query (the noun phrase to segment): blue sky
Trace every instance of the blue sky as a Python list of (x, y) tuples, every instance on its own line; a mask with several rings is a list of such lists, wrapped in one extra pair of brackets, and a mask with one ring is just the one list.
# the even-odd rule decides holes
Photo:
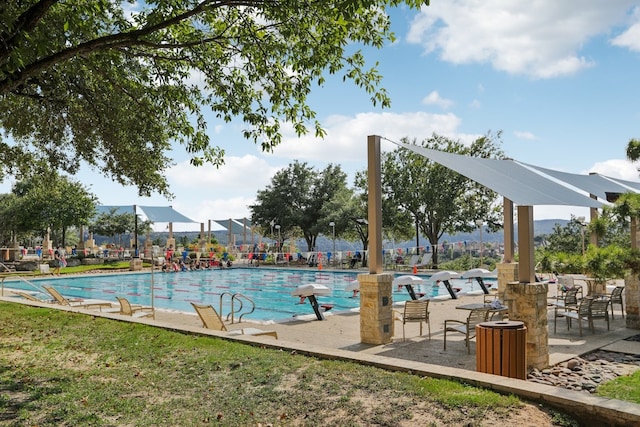
[[(309, 100), (328, 133), (322, 141), (310, 136), (299, 138), (287, 128), (282, 145), (271, 154), (262, 153), (259, 147), (242, 138), (242, 123), (208, 122), (212, 141), (226, 149), (226, 164), (221, 168), (190, 166), (183, 150), (179, 146), (174, 153), (176, 164), (166, 174), (176, 199), (168, 201), (162, 197), (139, 198), (135, 189), (122, 187), (87, 169), (76, 177), (91, 188), (103, 205), (170, 205), (193, 220), (206, 223), (208, 219), (249, 217), (257, 191), (266, 187), (274, 173), (298, 159), (321, 169), (330, 163), (340, 164), (349, 175), (349, 186), (356, 171), (366, 169), (366, 137), (375, 134), (395, 141), (405, 137), (423, 140), (434, 132), (467, 142), (490, 131), (503, 131), (503, 150), (510, 157), (523, 162), (574, 173), (595, 172), (638, 182), (637, 166), (625, 160), (625, 147), (630, 138), (640, 138), (640, 2), (628, 0), (568, 0), (556, 2), (537, 0), (431, 0), (431, 5), (414, 12), (401, 7), (390, 12), (397, 41), (380, 50), (365, 51), (371, 64), (379, 60), (384, 86), (392, 98), (392, 107), (384, 110), (371, 104), (367, 94), (338, 78), (330, 79), (324, 87), (316, 87)], [(534, 208), (535, 219), (589, 216), (584, 208), (539, 206)], [(175, 224), (174, 230), (199, 230), (198, 224)], [(9, 192), (10, 180), (0, 185), (0, 191)]]

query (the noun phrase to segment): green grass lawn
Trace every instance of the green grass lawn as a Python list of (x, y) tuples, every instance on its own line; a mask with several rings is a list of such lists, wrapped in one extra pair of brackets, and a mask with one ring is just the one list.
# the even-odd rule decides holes
[(640, 405), (640, 371), (636, 371), (632, 375), (619, 377), (598, 387), (597, 391), (597, 395), (604, 397), (612, 398), (636, 403)]
[[(183, 334), (149, 326), (60, 311), (52, 308), (38, 308), (0, 302), (0, 426), (269, 426), (284, 425), (307, 426), (515, 425), (534, 420), (560, 420), (562, 425), (574, 424), (569, 417), (536, 405), (527, 404), (512, 396), (505, 396), (459, 383), (388, 371), (348, 362), (321, 360), (288, 352), (236, 343), (217, 338)], [(532, 425), (555, 425), (539, 421)]]

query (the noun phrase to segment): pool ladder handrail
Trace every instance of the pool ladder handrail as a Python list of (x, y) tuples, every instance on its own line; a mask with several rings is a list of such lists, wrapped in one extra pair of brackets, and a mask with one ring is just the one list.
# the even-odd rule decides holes
[(10, 277), (12, 279), (18, 279), (18, 281), (22, 281), (26, 283), (31, 286), (38, 291), (38, 292), (46, 295), (46, 292), (44, 290), (28, 280), (19, 275), (12, 275), (10, 276), (6, 276), (0, 277), (1, 288), (0, 293), (1, 296), (4, 296), (5, 279)]
[[(226, 318), (227, 322), (231, 317), (231, 324), (235, 323), (235, 315), (243, 310), (244, 305), (243, 303), (243, 299), (251, 304), (251, 309), (239, 315), (238, 322), (242, 321), (243, 316), (253, 313), (255, 310), (255, 303), (252, 299), (245, 295), (239, 292), (233, 293), (227, 291), (220, 294), (219, 310), (221, 318), (223, 315), (223, 300), (225, 295), (231, 295), (231, 311), (227, 314)], [(235, 304), (236, 300), (238, 302), (239, 306), (236, 311)]]

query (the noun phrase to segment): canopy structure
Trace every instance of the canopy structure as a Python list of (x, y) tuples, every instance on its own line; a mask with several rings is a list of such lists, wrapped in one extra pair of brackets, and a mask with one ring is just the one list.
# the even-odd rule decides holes
[[(410, 150), (461, 174), (498, 193), (518, 205), (524, 206), (547, 205), (562, 205), (601, 208), (604, 204), (592, 198), (556, 181), (546, 177), (511, 159), (492, 159), (473, 157), (450, 153), (399, 142), (392, 142), (397, 145)], [(617, 189), (619, 185), (611, 184)]]
[(621, 181), (594, 173), (588, 175), (568, 173), (549, 169), (522, 163), (524, 165), (534, 169), (544, 174), (569, 184), (574, 187), (580, 189), (605, 201), (612, 201), (610, 196), (627, 192), (637, 192), (640, 188), (640, 184), (630, 182), (626, 185)]
[(142, 214), (149, 220), (155, 223), (195, 223), (198, 221), (194, 221), (178, 212), (170, 206), (164, 206), (158, 207), (150, 206), (128, 205), (123, 206), (98, 206), (97, 208), (98, 214), (107, 213), (114, 209), (116, 214), (131, 213)]
[[(242, 223), (243, 220), (226, 219), (222, 220), (213, 220), (213, 221), (227, 230), (233, 234), (241, 234), (246, 232), (246, 228)], [(247, 220), (247, 228), (251, 228), (251, 223)]]

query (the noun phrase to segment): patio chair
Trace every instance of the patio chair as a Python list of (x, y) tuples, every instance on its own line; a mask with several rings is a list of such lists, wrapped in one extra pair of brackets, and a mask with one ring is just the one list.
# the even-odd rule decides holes
[(606, 321), (607, 325), (607, 330), (610, 330), (609, 311), (609, 306), (610, 300), (607, 296), (603, 298), (597, 298), (592, 301), (589, 308), (589, 326), (593, 334), (595, 334), (595, 329), (594, 325), (593, 320), (598, 319), (602, 319)]
[(624, 286), (616, 286), (611, 293), (610, 297), (611, 311), (611, 318), (614, 319), (614, 304), (619, 304), (620, 306), (622, 316), (624, 319), (624, 308), (622, 294), (624, 290)]
[(203, 305), (191, 303), (203, 323), (203, 327), (213, 330), (228, 332), (228, 335), (249, 335), (258, 336), (267, 335), (272, 336), (277, 339), (277, 331), (272, 331), (264, 330), (256, 328), (246, 328), (229, 331), (228, 330), (220, 317), (218, 313), (212, 305)]
[(557, 317), (565, 317), (564, 315), (567, 311), (577, 309), (578, 305), (578, 293), (581, 293), (581, 288), (577, 287), (574, 287), (563, 292), (561, 296), (556, 297), (555, 302), (553, 302), (554, 308), (554, 333), (558, 332), (557, 331)]
[(146, 317), (154, 315), (154, 310), (152, 307), (144, 306), (136, 304), (131, 304), (126, 298), (122, 297), (116, 297), (116, 298), (120, 304), (120, 309), (119, 314), (125, 315), (133, 317)]
[(486, 321), (489, 310), (482, 308), (484, 309), (475, 309), (471, 310), (466, 320), (467, 321), (453, 320), (445, 320), (444, 325), (444, 349), (446, 352), (446, 342), (447, 332), (457, 332), (465, 335), (465, 344), (467, 348), (467, 353), (470, 354), (470, 340), (475, 337), (475, 329), (476, 325)]
[(410, 300), (405, 302), (404, 309), (402, 313), (396, 311), (396, 319), (402, 321), (403, 327), (403, 342), (405, 339), (405, 323), (419, 323), (420, 327), (420, 337), (423, 333), (422, 325), (423, 321), (427, 324), (429, 336), (429, 341), (431, 338), (428, 304), (429, 306), (429, 300)]
[(579, 329), (579, 333), (581, 337), (583, 335), (582, 328), (582, 322), (587, 321), (589, 327), (591, 330), (591, 320), (590, 307), (593, 301), (593, 299), (587, 297), (582, 299), (577, 307), (568, 307), (566, 311), (556, 311), (556, 314), (554, 324), (554, 334), (556, 331), (557, 321), (558, 317), (565, 317), (567, 321), (567, 329), (571, 329), (571, 321), (574, 319), (578, 321)]

